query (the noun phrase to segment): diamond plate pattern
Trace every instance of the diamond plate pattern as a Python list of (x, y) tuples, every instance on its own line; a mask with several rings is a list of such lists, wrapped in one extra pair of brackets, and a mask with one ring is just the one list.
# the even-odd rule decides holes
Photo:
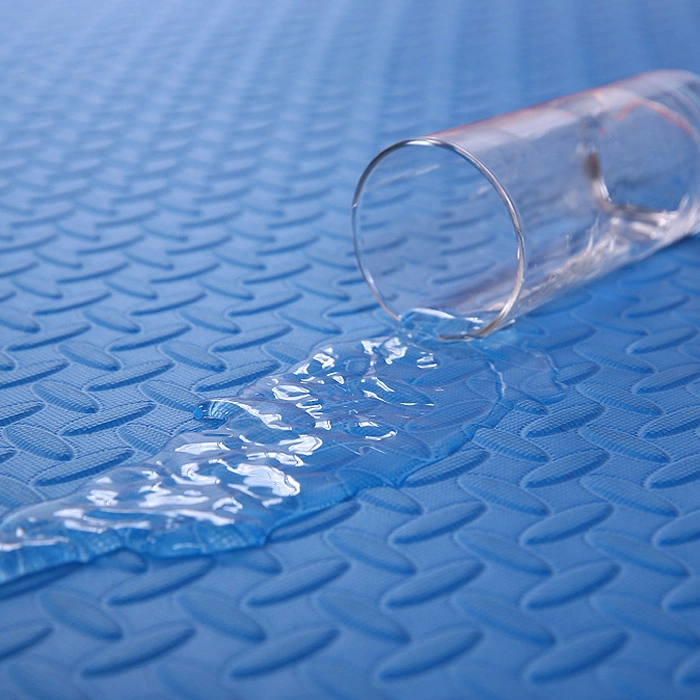
[[(216, 0), (206, 10), (189, 3), (67, 2), (55, 5), (36, 0), (3, 8), (0, 137), (0, 503), (3, 514), (19, 505), (66, 494), (97, 473), (153, 455), (177, 431), (197, 429), (191, 410), (203, 399), (238, 388), (305, 357), (312, 346), (382, 333), (387, 324), (356, 271), (347, 233), (348, 203), (357, 177), (369, 158), (390, 141), (456, 124), (654, 67), (700, 68), (696, 47), (700, 15), (694, 3), (539, 2), (273, 2), (263, 13), (254, 2)], [(278, 529), (263, 548), (168, 562), (119, 551), (86, 565), (62, 565), (0, 585), (0, 686), (3, 698), (426, 698), (695, 697), (700, 686), (699, 433), (699, 242), (688, 241), (608, 280), (567, 296), (518, 323), (530, 349), (543, 353), (555, 371), (556, 383), (538, 374), (521, 383), (518, 404), (493, 428), (479, 428), (465, 449), (405, 477), (396, 490), (376, 481), (355, 498)], [(465, 426), (494, 400), (477, 367), (466, 361), (401, 389), (408, 395), (434, 394), (442, 384), (463, 382), (485, 402), (454, 402), (404, 427), (416, 450), (433, 426)]]

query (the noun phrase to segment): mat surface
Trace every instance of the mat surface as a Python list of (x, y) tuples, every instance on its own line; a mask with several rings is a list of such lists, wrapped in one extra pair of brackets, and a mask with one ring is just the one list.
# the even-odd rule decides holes
[[(66, 495), (97, 475), (151, 458), (177, 433), (204, 429), (192, 412), (205, 398), (230, 395), (307, 357), (320, 344), (339, 346), (391, 330), (356, 269), (349, 238), (349, 202), (356, 181), (370, 157), (389, 143), (664, 66), (700, 71), (700, 11), (694, 2), (296, 2), (139, 3), (70, 1), (58, 3), (25, 2), (2, 8), (0, 51), (0, 501), (4, 514), (20, 506)], [(575, 293), (522, 321), (523, 342), (550, 362), (555, 382), (521, 381), (522, 403), (495, 427), (481, 429), (456, 455), (405, 476), (402, 486), (378, 485), (273, 533), (267, 545), (208, 557), (149, 558), (123, 549), (86, 564), (62, 564), (22, 577), (22, 554), (0, 588), (0, 690), (3, 698), (502, 698), (694, 698), (700, 686), (700, 438), (700, 343), (700, 241), (690, 240)], [(445, 380), (484, 390), (457, 369)]]

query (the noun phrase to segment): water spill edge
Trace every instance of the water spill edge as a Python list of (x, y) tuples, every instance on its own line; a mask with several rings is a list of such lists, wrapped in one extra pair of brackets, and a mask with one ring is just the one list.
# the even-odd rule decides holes
[(0, 522), (0, 581), (6, 581), (62, 563), (84, 562), (120, 548), (163, 557), (192, 556), (263, 544), (273, 530), (350, 498), (365, 488), (382, 485), (398, 487), (416, 472), (449, 457), (473, 467), (485, 459), (488, 453), (471, 443), (479, 428), (494, 428), (512, 410), (547, 411), (521, 388), (525, 380), (556, 385), (554, 369), (545, 356), (527, 349), (520, 332), (510, 329), (480, 341), (447, 343), (401, 329), (396, 335), (318, 349), (288, 370), (263, 378), (232, 397), (208, 400), (196, 409), (197, 418), (210, 418), (217, 427), (198, 433), (185, 433), (172, 438), (163, 451), (140, 466), (115, 468), (93, 478), (71, 495), (17, 509)]

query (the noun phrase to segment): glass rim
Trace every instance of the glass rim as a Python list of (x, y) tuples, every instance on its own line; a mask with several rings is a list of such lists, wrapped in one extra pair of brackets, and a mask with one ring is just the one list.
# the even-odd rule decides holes
[[(392, 309), (376, 283), (371, 271), (364, 262), (360, 245), (358, 215), (362, 193), (366, 182), (379, 164), (396, 151), (411, 147), (435, 147), (444, 149), (457, 155), (477, 169), (499, 196), (509, 215), (515, 236), (517, 249), (517, 264), (513, 288), (497, 315), (485, 325), (471, 333), (469, 337), (484, 337), (502, 325), (517, 301), (524, 283), (526, 264), (526, 252), (523, 228), (517, 208), (507, 190), (490, 169), (482, 161), (467, 150), (449, 141), (429, 136), (398, 141), (383, 150), (373, 158), (362, 173), (355, 190), (352, 203), (351, 219), (354, 253), (364, 279), (382, 308), (397, 321), (402, 321), (402, 314)], [(455, 319), (459, 316), (449, 315)]]

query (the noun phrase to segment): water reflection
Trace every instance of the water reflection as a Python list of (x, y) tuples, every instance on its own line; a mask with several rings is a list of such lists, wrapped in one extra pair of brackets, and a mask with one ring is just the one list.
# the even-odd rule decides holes
[(368, 483), (368, 474), (376, 482), (398, 486), (415, 470), (463, 448), (479, 426), (494, 425), (524, 397), (511, 387), (538, 374), (551, 375), (552, 370), (544, 357), (523, 350), (521, 340), (505, 332), (495, 339), (455, 344), (434, 341), (428, 333), (419, 337), (403, 334), (319, 350), (287, 371), (262, 379), (236, 396), (207, 401), (197, 408), (196, 417), (213, 420), (211, 431), (178, 435), (162, 452), (141, 467), (117, 468), (91, 480), (70, 496), (17, 510), (0, 525), (0, 577), (6, 578), (61, 561), (86, 560), (120, 546), (163, 556), (209, 552), (260, 543), (276, 526), (346, 499)]

